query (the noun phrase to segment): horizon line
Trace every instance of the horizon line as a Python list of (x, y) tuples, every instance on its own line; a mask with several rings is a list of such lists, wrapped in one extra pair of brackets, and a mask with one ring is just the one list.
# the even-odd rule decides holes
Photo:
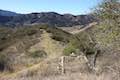
[(46, 11), (35, 11), (23, 12), (19, 12), (6, 9), (0, 9), (0, 10), (7, 11), (19, 14), (25, 14), (38, 13), (42, 13), (53, 12), (64, 15), (65, 14), (78, 15), (84, 15), (92, 13), (90, 11), (83, 13), (78, 13), (80, 14), (76, 13), (68, 12), (64, 12), (52, 11), (53, 10), (49, 11), (48, 10)]

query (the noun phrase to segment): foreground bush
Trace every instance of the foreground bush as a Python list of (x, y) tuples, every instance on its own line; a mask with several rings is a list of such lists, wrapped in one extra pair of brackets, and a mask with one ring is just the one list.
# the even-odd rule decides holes
[(71, 53), (75, 53), (76, 51), (77, 46), (76, 48), (73, 44), (69, 43), (65, 49), (64, 49), (63, 53), (65, 56), (69, 56)]
[(13, 71), (12, 66), (10, 64), (10, 60), (6, 54), (0, 53), (0, 71), (6, 71), (4, 70), (9, 71)]
[(66, 48), (64, 50), (64, 54), (71, 54), (73, 52), (77, 54), (81, 53), (79, 52), (80, 53), (77, 52), (79, 48), (79, 51), (83, 52), (85, 55), (93, 54), (98, 50), (95, 48), (96, 44), (92, 39), (91, 35), (84, 31), (85, 32), (82, 32), (78, 34), (74, 35), (76, 36), (74, 37), (70, 40), (70, 42)]

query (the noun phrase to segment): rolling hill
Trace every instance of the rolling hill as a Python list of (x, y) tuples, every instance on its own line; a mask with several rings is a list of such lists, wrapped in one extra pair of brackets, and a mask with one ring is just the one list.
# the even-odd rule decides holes
[(14, 12), (4, 10), (0, 10), (0, 15), (3, 16), (17, 16), (18, 14)]

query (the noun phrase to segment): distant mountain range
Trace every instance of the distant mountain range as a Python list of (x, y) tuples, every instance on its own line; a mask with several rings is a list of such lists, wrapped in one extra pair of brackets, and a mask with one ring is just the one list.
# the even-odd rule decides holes
[(46, 24), (56, 26), (61, 27), (65, 26), (64, 27), (70, 26), (81, 25), (86, 25), (92, 22), (96, 21), (96, 19), (91, 15), (75, 15), (77, 16), (70, 14), (60, 14), (53, 12), (45, 12), (37, 13), (23, 14), (19, 14), (14, 12), (2, 10), (0, 10), (0, 25), (13, 26), (20, 26), (27, 25), (42, 24)]

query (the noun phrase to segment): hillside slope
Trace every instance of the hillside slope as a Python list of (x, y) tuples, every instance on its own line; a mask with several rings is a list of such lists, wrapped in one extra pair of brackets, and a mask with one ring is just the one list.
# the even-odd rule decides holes
[[(72, 35), (64, 31), (54, 27), (49, 27), (44, 25), (40, 26), (41, 25), (35, 25), (37, 26), (32, 26), (24, 27), (16, 29), (10, 29), (3, 27), (0, 34), (1, 35), (0, 40), (2, 46), (0, 46), (1, 49), (0, 54), (3, 58), (2, 54), (6, 54), (5, 55), (3, 55), (8, 57), (8, 59), (6, 58), (8, 61), (6, 66), (6, 63), (2, 64), (0, 64), (0, 66), (1, 66), (5, 67), (3, 68), (0, 67), (0, 79), (3, 80), (80, 80), (78, 79), (87, 80), (119, 80), (120, 78), (120, 55), (118, 50), (116, 51), (109, 52), (105, 51), (103, 51), (97, 56), (96, 63), (94, 69), (89, 68), (89, 63), (90, 63), (94, 56), (93, 55), (95, 54), (87, 54), (85, 55), (79, 52), (78, 53), (80, 54), (74, 54), (74, 55), (69, 52), (69, 56), (64, 55), (64, 51), (67, 46), (71, 43), (71, 39), (75, 39), (75, 36), (78, 36), (80, 41), (76, 44), (84, 44), (79, 47), (80, 48), (87, 45), (89, 47), (86, 47), (87, 51), (85, 52), (89, 52), (89, 48), (93, 50), (93, 44), (91, 47), (91, 42), (89, 45), (89, 40), (84, 40), (86, 39), (90, 39), (85, 34), (91, 32), (91, 29), (93, 29), (97, 27), (86, 28), (81, 30), (80, 33)], [(65, 56), (64, 67), (65, 69), (65, 74), (61, 73), (61, 56)], [(2, 62), (6, 61), (4, 58)], [(78, 52), (78, 50), (76, 47), (75, 50), (76, 48)], [(2, 34), (5, 33), (4, 35)]]
[[(67, 37), (70, 37), (71, 35), (63, 31), (53, 27), (48, 27), (44, 25), (39, 25), (35, 26), (31, 26), (19, 28), (18, 29), (10, 28), (1, 27), (0, 30), (1, 30), (0, 35), (1, 35), (0, 40), (0, 45), (1, 43), (0, 50), (0, 57), (4, 57), (5, 58), (0, 58), (0, 73), (0, 77), (3, 77), (3, 75), (7, 77), (10, 73), (8, 72), (12, 72), (11, 75), (16, 74), (25, 70), (26, 68), (26, 70), (32, 67), (36, 66), (40, 64), (44, 61), (53, 59), (58, 57), (61, 56), (67, 40)], [(5, 74), (4, 72), (5, 70)]]
[[(15, 76), (23, 73), (30, 70), (34, 70), (33, 71), (39, 68), (44, 64), (46, 64), (47, 61), (51, 61), (52, 59), (59, 58), (62, 54), (64, 47), (64, 46), (60, 44), (60, 42), (54, 40), (49, 36), (53, 34), (47, 33), (44, 29), (42, 30), (43, 32), (40, 37), (37, 37), (37, 38), (39, 41), (35, 44), (31, 46), (29, 46), (31, 47), (27, 49), (27, 52), (23, 52), (21, 53), (16, 46), (18, 45), (16, 44), (14, 44), (7, 48), (7, 50), (6, 48), (4, 52), (11, 54), (9, 53), (11, 53), (17, 58), (13, 58), (18, 62), (15, 64), (14, 65), (14, 72), (10, 74), (9, 73), (7, 74), (1, 74), (0, 76), (4, 78), (10, 77), (14, 77)], [(40, 57), (38, 58), (27, 57), (26, 54), (29, 54), (30, 52), (41, 51), (41, 50), (45, 51), (47, 53), (47, 57), (45, 58), (41, 58), (40, 60)], [(11, 62), (14, 63), (14, 62), (15, 61)], [(24, 44), (23, 46), (25, 46)], [(22, 60), (22, 64), (21, 62)], [(25, 60), (27, 61), (24, 61)]]

